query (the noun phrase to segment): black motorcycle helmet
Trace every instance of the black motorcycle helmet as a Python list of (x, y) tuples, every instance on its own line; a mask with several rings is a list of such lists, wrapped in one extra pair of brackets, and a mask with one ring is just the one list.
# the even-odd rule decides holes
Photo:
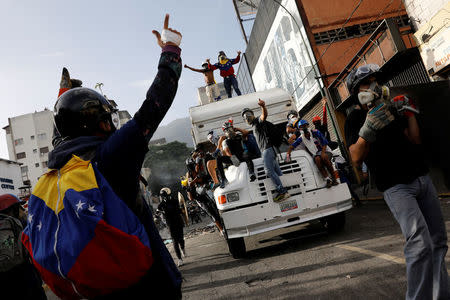
[(69, 139), (81, 136), (89, 136), (100, 131), (99, 124), (100, 121), (109, 121), (112, 129), (111, 133), (116, 129), (112, 121), (111, 114), (117, 110), (111, 105), (107, 99), (97, 92), (91, 89), (83, 87), (74, 88), (66, 92), (59, 97), (54, 107), (55, 117), (54, 115), (56, 129), (62, 138), (69, 138)]

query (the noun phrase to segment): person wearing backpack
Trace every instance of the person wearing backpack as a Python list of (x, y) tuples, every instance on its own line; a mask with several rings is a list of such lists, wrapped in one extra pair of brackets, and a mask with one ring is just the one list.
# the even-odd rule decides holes
[(29, 214), (27, 226), (22, 236), (22, 241), (32, 256), (34, 264), (47, 284), (58, 297), (65, 299), (121, 299), (138, 299), (150, 292), (155, 295), (162, 293), (171, 299), (181, 299), (181, 275), (156, 228), (150, 208), (140, 193), (139, 184), (140, 171), (151, 137), (170, 107), (175, 96), (182, 67), (180, 52), (181, 33), (168, 27), (169, 15), (165, 16), (163, 34), (153, 31), (162, 50), (156, 77), (148, 91), (144, 102), (133, 118), (116, 131), (111, 115), (114, 110), (108, 100), (94, 90), (82, 87), (69, 89), (60, 96), (55, 105), (55, 125), (59, 136), (57, 145), (49, 155), (49, 171), (42, 175), (35, 187), (29, 201)]
[(254, 128), (254, 132), (259, 148), (262, 152), (265, 170), (268, 177), (270, 177), (276, 188), (276, 194), (273, 198), (273, 202), (280, 202), (290, 197), (287, 191), (282, 184), (280, 177), (283, 175), (277, 160), (277, 155), (275, 149), (279, 147), (282, 143), (283, 137), (283, 132), (277, 132), (275, 125), (266, 120), (268, 115), (267, 109), (263, 100), (259, 99), (257, 104), (261, 107), (262, 113), (260, 117), (256, 118), (253, 111), (248, 108), (244, 108), (241, 113), (241, 115), (246, 123)]
[(7, 288), (2, 290), (2, 297), (7, 297), (4, 299), (47, 299), (45, 292), (42, 286), (42, 281), (37, 271), (32, 264), (30, 256), (20, 241), (23, 229), (27, 222), (25, 210), (21, 206), (22, 202), (15, 196), (11, 194), (4, 194), (0, 196), (0, 281), (2, 285)]

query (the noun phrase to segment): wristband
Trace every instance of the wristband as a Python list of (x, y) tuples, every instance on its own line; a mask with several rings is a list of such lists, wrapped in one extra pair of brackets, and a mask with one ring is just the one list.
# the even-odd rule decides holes
[(173, 43), (178, 46), (180, 45), (181, 41), (181, 35), (173, 32), (167, 29), (163, 29), (162, 32), (161, 36), (161, 40), (165, 43), (169, 42)]

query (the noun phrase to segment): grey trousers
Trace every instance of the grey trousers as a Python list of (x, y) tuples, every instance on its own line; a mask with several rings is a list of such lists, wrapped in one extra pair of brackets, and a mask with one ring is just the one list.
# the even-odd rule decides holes
[(384, 193), (384, 198), (392, 213), (399, 224), (404, 237), (406, 238), (406, 243), (404, 249), (407, 271), (407, 290), (406, 299), (450, 299), (450, 294), (448, 284), (448, 276), (445, 264), (445, 256), (448, 250), (446, 229), (437, 193), (430, 177), (427, 175), (416, 178), (411, 184), (399, 184), (387, 189)]

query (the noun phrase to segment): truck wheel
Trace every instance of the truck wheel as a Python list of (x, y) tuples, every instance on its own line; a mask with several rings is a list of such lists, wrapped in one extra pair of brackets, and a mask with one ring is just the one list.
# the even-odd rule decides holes
[(244, 257), (246, 253), (246, 249), (244, 239), (245, 238), (241, 237), (239, 238), (227, 239), (227, 242), (229, 250), (234, 259), (242, 258)]
[(346, 217), (345, 212), (341, 212), (336, 214), (328, 216), (322, 219), (321, 220), (321, 224), (322, 223), (329, 233), (335, 233), (340, 231), (344, 229)]

